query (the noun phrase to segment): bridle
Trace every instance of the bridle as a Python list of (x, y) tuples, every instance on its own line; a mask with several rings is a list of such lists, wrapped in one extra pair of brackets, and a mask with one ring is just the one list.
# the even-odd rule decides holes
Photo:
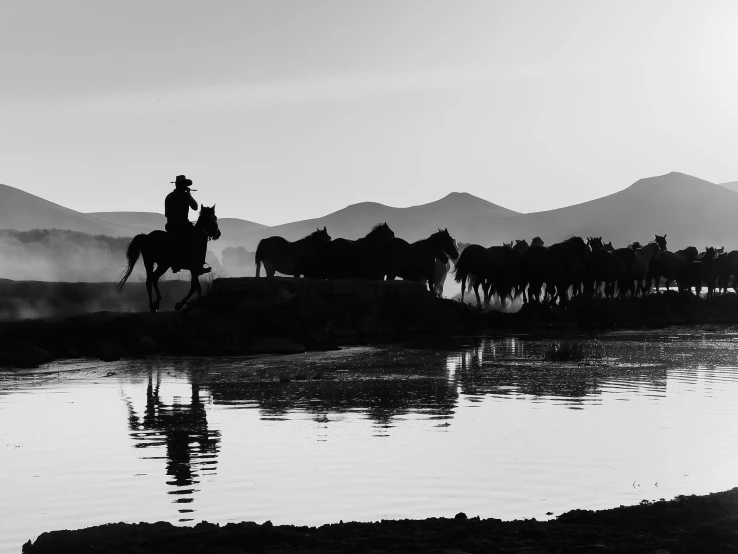
[(200, 223), (201, 219), (199, 218), (195, 225), (195, 229), (196, 229), (201, 232), (205, 235), (208, 242), (211, 241), (216, 240), (204, 227), (204, 225), (198, 226), (198, 223)]

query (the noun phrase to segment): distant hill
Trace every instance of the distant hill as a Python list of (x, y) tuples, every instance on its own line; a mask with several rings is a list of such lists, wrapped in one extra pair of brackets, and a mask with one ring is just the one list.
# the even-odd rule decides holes
[(320, 227), (326, 226), (332, 237), (358, 238), (363, 235), (376, 223), (386, 221), (397, 235), (411, 241), (426, 237), (439, 227), (447, 227), (457, 241), (492, 245), (515, 239), (531, 239), (538, 235), (549, 245), (573, 234), (599, 236), (619, 247), (636, 240), (646, 242), (653, 239), (654, 234), (667, 234), (667, 242), (672, 250), (693, 244), (701, 249), (709, 243), (738, 249), (738, 193), (727, 188), (683, 173), (673, 172), (665, 175), (641, 179), (622, 191), (591, 201), (555, 210), (526, 214), (517, 213), (466, 193), (453, 193), (435, 202), (408, 208), (394, 208), (374, 203), (355, 204), (324, 217), (263, 229), (234, 241), (249, 250), (254, 250), (260, 239), (266, 236), (279, 235), (293, 241)]
[(720, 186), (721, 186), (735, 192), (738, 192), (738, 181), (733, 181), (731, 182), (721, 183)]
[(88, 214), (129, 228), (140, 228), (142, 232), (149, 232), (156, 229), (163, 229), (166, 222), (166, 218), (163, 214), (152, 212), (93, 212)]
[(645, 242), (653, 239), (654, 234), (666, 234), (670, 250), (675, 250), (692, 244), (701, 249), (708, 245), (723, 245), (730, 248), (738, 248), (738, 194), (722, 186), (683, 173), (673, 172), (665, 175), (642, 179), (620, 192), (588, 202), (550, 211), (520, 215), (500, 221), (492, 221), (481, 238), (493, 243), (516, 238), (531, 238), (537, 235), (542, 237), (547, 244), (561, 240), (572, 234), (598, 236), (618, 247), (636, 240)]
[(116, 237), (133, 235), (131, 228), (90, 214), (81, 213), (48, 201), (39, 197), (10, 186), (0, 184), (0, 229), (9, 229), (19, 231), (26, 231), (34, 229), (63, 229), (95, 235), (104, 235)]
[[(386, 221), (397, 235), (411, 241), (426, 237), (438, 228), (447, 228), (458, 241), (492, 245), (515, 239), (541, 236), (548, 245), (573, 234), (599, 236), (619, 247), (635, 240), (650, 241), (655, 233), (666, 234), (670, 250), (693, 244), (701, 249), (712, 244), (738, 250), (738, 193), (729, 188), (738, 188), (738, 183), (716, 184), (681, 173), (673, 172), (666, 175), (641, 179), (622, 191), (584, 203), (544, 212), (521, 214), (466, 193), (452, 193), (435, 202), (406, 208), (397, 208), (370, 202), (355, 204), (322, 217), (271, 227), (239, 219), (225, 218), (218, 220), (224, 236), (208, 246), (219, 255), (226, 247), (241, 247), (252, 253), (261, 238), (278, 234), (292, 241), (326, 225), (332, 237), (360, 238), (376, 224)], [(58, 228), (91, 234), (126, 237), (164, 227), (162, 214), (145, 212), (107, 212), (84, 214), (52, 203), (14, 188), (0, 185), (0, 228), (21, 230)]]
[(426, 204), (404, 208), (397, 208), (371, 202), (364, 202), (352, 205), (323, 217), (312, 219), (261, 229), (255, 232), (242, 235), (236, 242), (248, 250), (254, 250), (261, 238), (278, 235), (291, 240), (297, 240), (318, 228), (327, 227), (329, 234), (335, 238), (342, 237), (352, 239), (357, 239), (367, 234), (373, 226), (379, 223), (387, 222), (397, 236), (413, 241), (427, 237), (441, 227), (447, 227), (456, 239), (467, 241), (482, 234), (489, 224), (489, 220), (504, 220), (518, 213), (469, 194), (454, 192), (439, 200)]
[[(166, 219), (163, 214), (152, 212), (95, 212), (88, 215), (103, 219), (130, 229), (135, 229), (137, 233), (147, 233), (153, 230), (165, 228)], [(211, 243), (212, 248), (219, 251), (228, 246), (240, 246), (237, 238), (257, 231), (267, 227), (261, 224), (236, 218), (219, 218), (218, 222), (223, 238), (215, 243)], [(191, 218), (195, 219), (196, 215), (191, 213)]]

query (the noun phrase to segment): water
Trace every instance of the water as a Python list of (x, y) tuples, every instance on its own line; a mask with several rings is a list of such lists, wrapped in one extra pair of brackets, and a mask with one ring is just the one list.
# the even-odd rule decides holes
[(18, 552), (21, 544), (47, 530), (82, 527), (116, 521), (226, 522), (247, 520), (314, 525), (342, 520), (372, 521), (387, 518), (451, 516), (460, 511), (484, 517), (544, 519), (574, 508), (604, 508), (685, 494), (702, 494), (738, 486), (738, 329), (732, 328), (670, 329), (662, 334), (614, 334), (587, 341), (587, 348), (598, 356), (585, 365), (544, 363), (541, 359), (546, 341), (517, 337), (460, 338), (399, 347), (370, 347), (286, 357), (226, 359), (155, 359), (103, 364), (89, 361), (58, 362), (38, 370), (0, 374), (0, 551)]

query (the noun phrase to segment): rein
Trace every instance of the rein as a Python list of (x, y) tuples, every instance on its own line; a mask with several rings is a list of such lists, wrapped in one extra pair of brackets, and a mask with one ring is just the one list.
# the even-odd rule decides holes
[(207, 242), (208, 241), (210, 241), (214, 240), (211, 236), (202, 226), (198, 226), (198, 222), (199, 224), (201, 222), (198, 220), (195, 225), (195, 229), (201, 232), (206, 235)]

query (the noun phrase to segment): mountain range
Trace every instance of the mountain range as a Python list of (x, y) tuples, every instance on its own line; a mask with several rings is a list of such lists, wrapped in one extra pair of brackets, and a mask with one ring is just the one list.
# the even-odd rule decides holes
[[(219, 252), (227, 246), (240, 246), (253, 251), (261, 238), (278, 235), (294, 241), (324, 225), (332, 237), (358, 238), (366, 234), (373, 225), (386, 221), (397, 235), (411, 241), (424, 238), (440, 227), (445, 228), (459, 241), (491, 245), (511, 240), (539, 236), (548, 244), (561, 240), (570, 235), (599, 236), (619, 247), (637, 239), (642, 242), (653, 239), (654, 234), (666, 234), (670, 248), (675, 250), (691, 244), (701, 249), (709, 244), (737, 247), (738, 181), (720, 185), (678, 172), (642, 179), (616, 193), (587, 202), (549, 211), (521, 214), (466, 193), (454, 192), (434, 202), (405, 208), (397, 208), (371, 202), (358, 203), (321, 217), (270, 227), (237, 218), (223, 218), (218, 220), (224, 236), (210, 247)], [(0, 229), (28, 230), (37, 228), (64, 229), (97, 235), (125, 237), (165, 227), (163, 214), (150, 212), (112, 212), (80, 213), (9, 186), (0, 185)]]

